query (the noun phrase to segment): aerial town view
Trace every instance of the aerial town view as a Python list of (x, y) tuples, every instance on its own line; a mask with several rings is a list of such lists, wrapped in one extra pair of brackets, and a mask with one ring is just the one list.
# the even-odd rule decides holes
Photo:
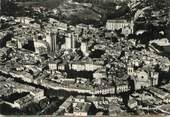
[(0, 0), (0, 115), (41, 115), (64, 116), (140, 116), (146, 115), (157, 116), (165, 116), (170, 115), (170, 0)]

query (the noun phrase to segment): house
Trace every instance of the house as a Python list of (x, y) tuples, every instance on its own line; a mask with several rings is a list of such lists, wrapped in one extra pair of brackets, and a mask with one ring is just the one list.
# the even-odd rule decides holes
[(53, 62), (49, 62), (51, 63), (48, 63), (48, 66), (50, 70), (57, 70), (57, 63)]
[(104, 88), (97, 88), (94, 92), (94, 94), (101, 94), (105, 95), (110, 94), (115, 94), (115, 87), (106, 87)]
[(65, 70), (65, 65), (62, 63), (58, 65), (58, 70)]
[(47, 48), (49, 48), (47, 42), (39, 40), (38, 41), (34, 41), (34, 44), (35, 52), (40, 54), (47, 53), (49, 49)]
[(61, 60), (49, 60), (48, 65), (49, 69), (51, 70), (55, 70), (59, 69), (59, 67), (60, 65), (60, 70), (65, 68), (65, 67), (63, 63), (63, 66), (64, 68), (61, 68), (62, 66), (62, 64), (60, 64), (61, 62)]
[(103, 67), (103, 65), (101, 64), (94, 63), (90, 63), (86, 62), (85, 65), (85, 69), (88, 71), (93, 71)]
[(89, 71), (93, 71), (103, 67), (103, 63), (100, 63), (100, 61), (96, 62), (82, 61), (76, 61), (71, 64), (71, 69), (78, 71), (85, 71), (83, 70)]
[(134, 99), (130, 99), (128, 102), (128, 107), (131, 109), (133, 109), (138, 106), (137, 101)]
[(25, 96), (18, 99), (14, 101), (14, 105), (19, 108), (21, 109), (34, 101), (33, 100), (34, 96), (31, 94), (29, 94)]
[(11, 76), (19, 79), (28, 83), (32, 83), (33, 79), (33, 77), (30, 73), (23, 71), (21, 72), (13, 71), (9, 73)]
[(44, 94), (44, 90), (42, 89), (36, 88), (28, 85), (24, 85), (19, 83), (15, 83), (16, 85), (16, 89), (13, 91), (16, 91), (18, 93), (23, 93), (23, 92), (31, 94), (33, 97), (33, 101), (38, 101), (45, 98)]
[(134, 25), (133, 21), (130, 21), (130, 22), (126, 20), (107, 20), (106, 25), (106, 29), (109, 30), (118, 30), (122, 29), (122, 34), (126, 34), (124, 35), (127, 36), (130, 34), (133, 34), (134, 29)]
[(35, 20), (34, 19), (27, 17), (17, 17), (15, 20), (16, 22), (25, 24), (29, 25), (31, 21)]
[(35, 91), (32, 91), (32, 93), (34, 96), (34, 101), (38, 101), (46, 97), (44, 95), (44, 90), (40, 89), (35, 89)]
[(62, 110), (67, 113), (68, 112), (69, 112), (72, 106), (73, 100), (74, 99), (73, 96), (71, 96), (67, 98), (63, 104), (59, 106), (59, 109)]
[(89, 115), (91, 104), (92, 103), (87, 102), (83, 103), (81, 102), (77, 102), (79, 103), (74, 103), (73, 106), (73, 115), (76, 116), (85, 116)]
[(58, 77), (60, 78), (60, 83), (65, 84), (63, 85), (67, 85), (74, 84), (75, 83), (75, 79), (73, 78), (62, 78)]
[(127, 83), (125, 84), (117, 84), (116, 87), (116, 93), (119, 94), (120, 93), (129, 91), (129, 88)]
[(101, 110), (108, 110), (109, 108), (109, 101), (103, 97), (94, 97), (90, 98), (88, 97), (87, 97), (89, 101), (90, 99), (90, 102), (92, 102), (96, 108), (96, 109)]
[(85, 96), (78, 96), (74, 98), (74, 102), (78, 102), (83, 103), (85, 102)]
[(100, 69), (98, 70), (93, 73), (93, 77), (96, 79), (106, 78), (107, 77), (106, 73), (106, 69)]
[(72, 63), (72, 69), (78, 71), (84, 71), (85, 70), (85, 66), (84, 63), (80, 62), (74, 62), (76, 63)]
[(150, 87), (149, 90), (149, 92), (153, 94), (155, 96), (159, 98), (164, 101), (165, 99), (169, 94), (166, 92), (165, 92), (162, 90), (155, 87)]

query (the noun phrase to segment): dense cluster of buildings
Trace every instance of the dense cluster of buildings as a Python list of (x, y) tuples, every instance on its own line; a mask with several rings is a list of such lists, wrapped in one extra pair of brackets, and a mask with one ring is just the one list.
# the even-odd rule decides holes
[[(11, 79), (12, 78), (6, 79), (6, 78), (1, 76), (1, 93), (0, 95), (1, 99), (6, 100), (2, 103), (6, 103), (8, 105), (12, 106), (13, 108), (17, 108), (22, 109), (30, 104), (34, 102), (38, 102), (43, 99), (46, 98), (44, 94), (44, 90), (38, 88), (32, 87), (32, 86), (19, 83)], [(18, 96), (17, 94), (23, 95), (21, 96), (23, 97)]]
[[(61, 105), (58, 105), (58, 109), (50, 113), (56, 115), (81, 116), (94, 115), (92, 114), (101, 115), (106, 114), (113, 115), (117, 113), (123, 113), (129, 110), (133, 111), (142, 110), (150, 110), (150, 109), (162, 111), (158, 105), (162, 105), (170, 103), (170, 93), (168, 89), (169, 87), (170, 62), (168, 54), (163, 54), (164, 50), (161, 46), (169, 46), (169, 40), (161, 29), (160, 33), (164, 36), (158, 39), (148, 40), (149, 45), (148, 49), (143, 43), (136, 42), (139, 40), (139, 35), (136, 35), (135, 22), (132, 18), (131, 20), (121, 19), (107, 20), (106, 25), (102, 27), (98, 28), (91, 25), (79, 24), (73, 26), (53, 18), (48, 18), (48, 21), (41, 21), (37, 23), (34, 18), (26, 17), (15, 17), (1, 16), (0, 20), (8, 22), (10, 26), (6, 29), (0, 30), (0, 71), (1, 93), (0, 95), (4, 103), (21, 110), (25, 107), (34, 102), (38, 102), (51, 96), (44, 91), (52, 90), (56, 92), (63, 91), (64, 95), (68, 93), (73, 95), (64, 97)], [(40, 14), (47, 13), (37, 8), (33, 9)], [(17, 99), (10, 99), (15, 93), (18, 93)], [(145, 31), (138, 29), (138, 32), (141, 36)], [(60, 93), (55, 96), (60, 98)], [(45, 112), (44, 108), (41, 112)], [(53, 104), (48, 104), (52, 107)]]

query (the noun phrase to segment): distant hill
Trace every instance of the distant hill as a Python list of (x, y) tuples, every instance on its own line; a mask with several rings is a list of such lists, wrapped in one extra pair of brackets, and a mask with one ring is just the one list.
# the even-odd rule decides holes
[[(71, 0), (76, 2), (67, 2), (70, 0), (16, 0), (18, 4), (19, 4), (22, 6), (27, 6), (25, 7), (32, 6), (43, 6), (51, 9), (55, 8), (59, 10), (60, 12), (59, 17), (58, 19), (69, 23), (72, 24), (82, 23), (87, 24), (101, 25), (105, 24), (106, 19), (118, 18), (122, 16), (125, 16), (126, 14), (129, 10), (127, 5), (126, 4), (122, 4), (120, 9), (116, 9), (116, 6), (117, 4), (113, 2), (114, 0), (76, 0)], [(84, 2), (88, 2), (93, 3), (90, 5), (84, 5)], [(95, 4), (96, 1), (99, 3), (97, 4)]]
[(102, 16), (102, 15), (95, 11), (90, 7), (86, 6), (81, 5), (83, 4), (79, 4), (69, 3), (65, 2), (65, 3), (59, 5), (57, 9), (59, 10), (61, 14), (60, 15), (62, 16), (62, 20), (64, 20), (72, 24), (82, 23), (87, 24), (94, 24), (98, 25), (103, 22), (101, 22), (103, 17)]
[(21, 4), (19, 5), (28, 6), (42, 6), (50, 8), (54, 8), (58, 7), (61, 3), (65, 2), (65, 0), (17, 0), (15, 1)]

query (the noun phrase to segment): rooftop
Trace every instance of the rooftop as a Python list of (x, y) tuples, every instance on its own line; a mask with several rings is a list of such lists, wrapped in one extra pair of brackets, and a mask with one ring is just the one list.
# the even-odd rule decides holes
[(34, 96), (30, 94), (27, 95), (21, 98), (16, 100), (15, 103), (19, 104), (21, 107), (27, 106), (25, 105), (32, 103), (30, 102), (34, 102), (33, 101)]
[(128, 21), (126, 20), (107, 20), (107, 23), (128, 23)]

